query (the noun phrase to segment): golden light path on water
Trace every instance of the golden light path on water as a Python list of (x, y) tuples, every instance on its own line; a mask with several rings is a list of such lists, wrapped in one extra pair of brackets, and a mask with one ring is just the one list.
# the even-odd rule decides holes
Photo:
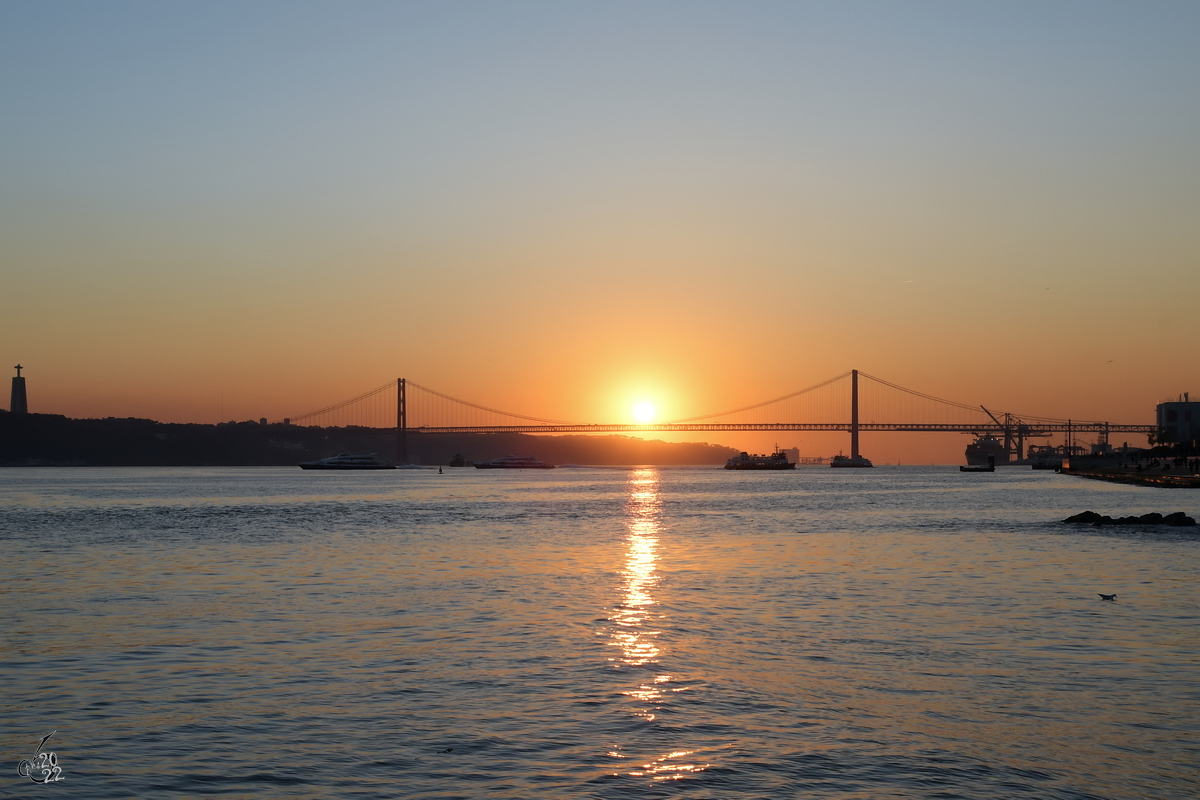
[[(627, 533), (626, 538), (627, 550), (621, 585), (622, 601), (614, 609), (610, 645), (620, 649), (620, 654), (609, 658), (619, 668), (626, 666), (639, 668), (655, 666), (660, 653), (656, 638), (662, 633), (654, 627), (654, 608), (657, 604), (653, 592), (659, 581), (656, 569), (658, 564), (662, 514), (659, 493), (659, 475), (656, 469), (639, 469), (631, 471), (628, 483), (629, 495), (626, 506)], [(648, 777), (657, 781), (677, 779), (707, 769), (711, 764), (678, 763), (674, 760), (692, 755), (694, 751), (678, 749), (664, 754), (629, 772), (632, 777)], [(639, 702), (635, 714), (649, 723), (656, 719), (656, 710), (667, 700), (664, 686), (672, 681), (672, 675), (656, 674), (651, 682), (641, 681), (636, 687), (622, 693)], [(609, 756), (624, 757), (620, 752), (612, 751)]]

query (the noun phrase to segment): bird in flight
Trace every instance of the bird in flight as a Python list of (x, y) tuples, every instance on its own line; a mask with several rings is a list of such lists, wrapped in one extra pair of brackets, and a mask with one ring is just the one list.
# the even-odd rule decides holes
[(1110, 594), (1098, 593), (1102, 601), (1116, 601), (1116, 594)]

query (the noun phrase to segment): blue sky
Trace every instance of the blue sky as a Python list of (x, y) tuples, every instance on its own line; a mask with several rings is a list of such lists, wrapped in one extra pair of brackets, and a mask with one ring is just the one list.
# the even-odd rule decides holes
[[(249, 417), (295, 414), (403, 373), (461, 396), (550, 416), (601, 413), (605, 386), (638, 386), (672, 396), (682, 414), (776, 395), (855, 367), (967, 402), (977, 395), (1048, 414), (1102, 402), (1077, 390), (1101, 368), (1138, 389), (1104, 400), (1128, 415), (1197, 374), (1195, 358), (1162, 353), (1163, 339), (1188, 335), (1200, 288), (1200, 50), (1200, 5), (1193, 3), (112, 3), (11, 2), (0, 6), (0, 99), (5, 110), (0, 153), (0, 259), (6, 279), (0, 351), (38, 366), (43, 392), (64, 412), (205, 419), (217, 375)], [(750, 331), (722, 331), (721, 319), (783, 312), (793, 324), (766, 343)], [(562, 332), (551, 340), (519, 331), (479, 339), (467, 326), (510, 315)], [(690, 403), (715, 367), (735, 387)], [(1134, 317), (1136, 329), (1080, 328), (1094, 315)], [(551, 366), (561, 379), (535, 401), (524, 394)], [(988, 356), (958, 330), (989, 325)], [(335, 332), (313, 333), (313, 319), (356, 319)]]

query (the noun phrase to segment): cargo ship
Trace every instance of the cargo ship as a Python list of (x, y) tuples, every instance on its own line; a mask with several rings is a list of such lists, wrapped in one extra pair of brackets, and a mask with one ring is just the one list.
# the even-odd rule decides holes
[(986, 466), (989, 462), (989, 458), (993, 459), (994, 463), (1003, 464), (1008, 463), (1008, 455), (1002, 441), (994, 436), (988, 434), (980, 437), (966, 447), (965, 456), (967, 464), (971, 466)]

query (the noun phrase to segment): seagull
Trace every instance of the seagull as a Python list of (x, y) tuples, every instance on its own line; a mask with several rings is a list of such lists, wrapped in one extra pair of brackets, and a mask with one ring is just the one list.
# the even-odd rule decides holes
[(1116, 594), (1108, 594), (1098, 593), (1102, 601), (1116, 601)]

